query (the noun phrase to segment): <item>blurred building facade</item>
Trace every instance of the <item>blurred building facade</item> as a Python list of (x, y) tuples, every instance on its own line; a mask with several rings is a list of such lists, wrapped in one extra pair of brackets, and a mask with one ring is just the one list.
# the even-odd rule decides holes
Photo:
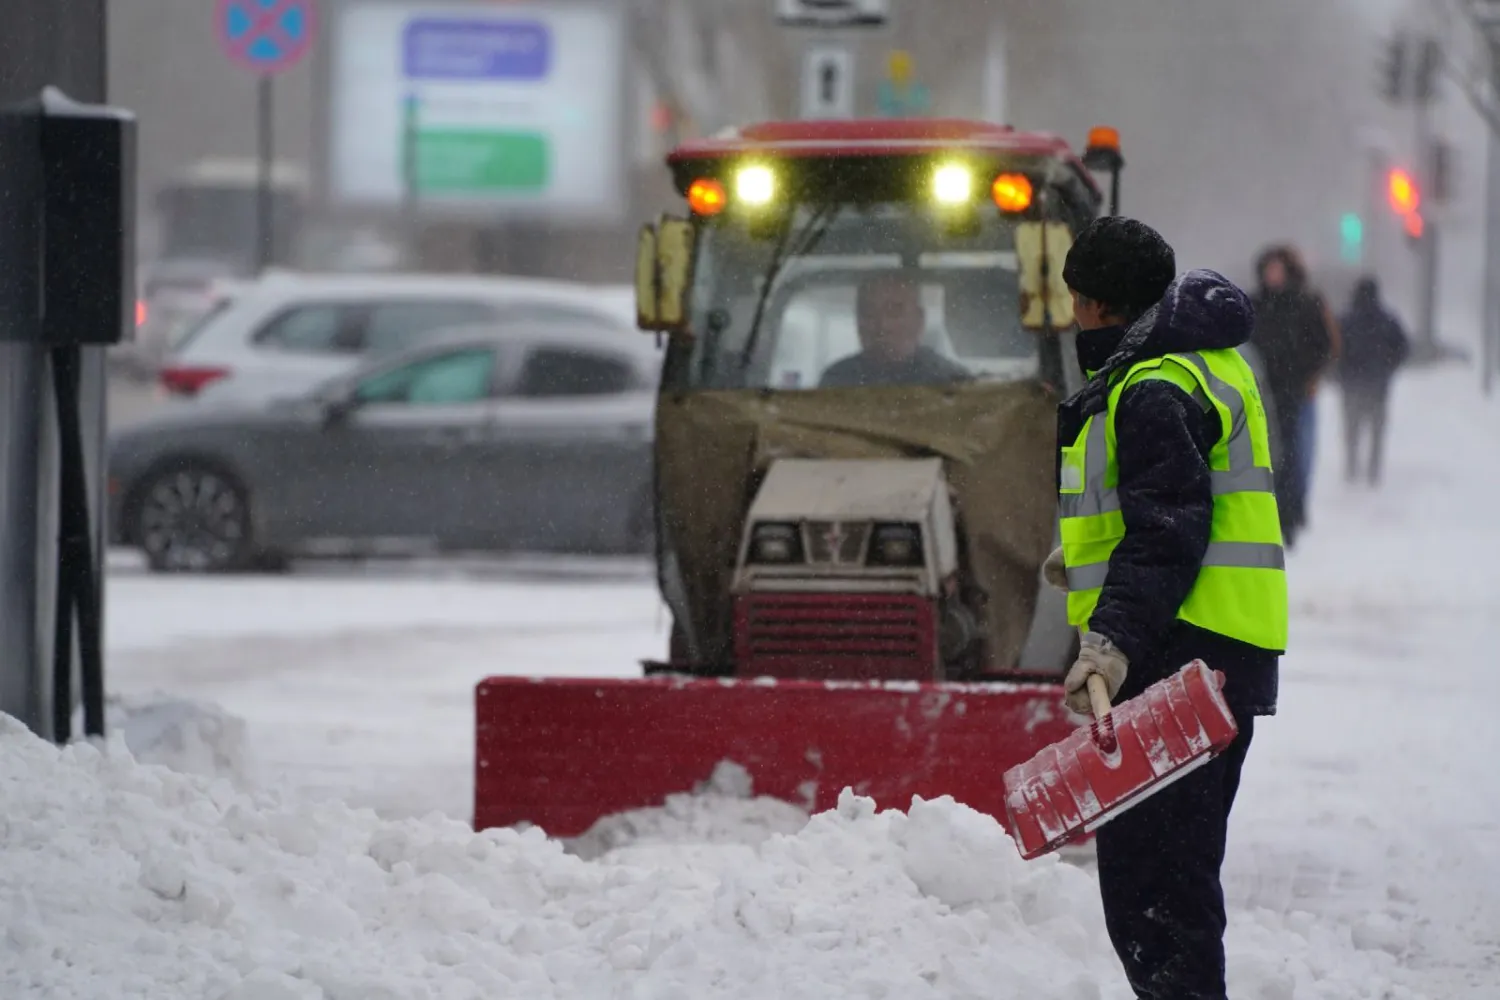
[[(660, 158), (672, 138), (758, 118), (797, 115), (804, 49), (831, 41), (854, 51), (857, 112), (873, 115), (895, 51), (908, 54), (911, 78), (927, 92), (926, 112), (989, 118), (1082, 141), (1091, 126), (1105, 122), (1122, 130), (1127, 157), (1124, 210), (1158, 225), (1178, 248), (1183, 266), (1210, 266), (1248, 282), (1254, 252), (1267, 242), (1289, 240), (1301, 245), (1317, 272), (1339, 287), (1362, 267), (1380, 270), (1403, 312), (1410, 308), (1416, 261), (1378, 195), (1377, 155), (1398, 162), (1411, 154), (1412, 125), (1377, 98), (1379, 43), (1410, 0), (1257, 0), (893, 0), (893, 23), (888, 28), (828, 34), (777, 28), (771, 0), (637, 0), (630, 9), (621, 164), (625, 219), (601, 226), (546, 222), (424, 225), (420, 241), (423, 266), (450, 269), (490, 269), (615, 280), (628, 278), (635, 223), (673, 204)], [(141, 193), (148, 199), (174, 174), (205, 158), (255, 156), (256, 86), (249, 74), (225, 60), (216, 42), (212, 5), (198, 0), (110, 0), (111, 97), (141, 113)], [(328, 194), (331, 29), (341, 9), (369, 0), (319, 0), (324, 30), (313, 57), (275, 82), (277, 155), (306, 169), (312, 182), (311, 219), (330, 226), (329, 240), (366, 219), (338, 219)], [(1477, 323), (1483, 163), (1481, 137), (1455, 94), (1437, 109), (1438, 121), (1458, 140), (1459, 196), (1443, 217), (1444, 318), (1466, 330)], [(1363, 260), (1341, 259), (1341, 217), (1359, 213), (1365, 229)]]

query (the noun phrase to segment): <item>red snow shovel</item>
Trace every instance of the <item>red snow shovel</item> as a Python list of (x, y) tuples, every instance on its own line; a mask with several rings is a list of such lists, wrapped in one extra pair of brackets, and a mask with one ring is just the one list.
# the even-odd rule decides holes
[(1008, 826), (1025, 860), (1042, 856), (1099, 827), (1224, 751), (1238, 734), (1238, 727), (1221, 693), (1225, 677), (1197, 659), (1173, 676), (1154, 684), (1136, 698), (1111, 708), (1105, 680), (1096, 675), (1088, 679), (1095, 720), (1004, 773)]

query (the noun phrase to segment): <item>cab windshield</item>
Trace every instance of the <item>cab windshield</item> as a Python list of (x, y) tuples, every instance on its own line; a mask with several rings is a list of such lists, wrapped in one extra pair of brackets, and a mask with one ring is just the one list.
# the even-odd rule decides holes
[(1040, 363), (1037, 337), (1021, 326), (1020, 283), (1014, 223), (991, 211), (960, 235), (951, 231), (929, 206), (896, 203), (803, 207), (784, 234), (753, 234), (744, 223), (729, 218), (708, 223), (699, 239), (692, 300), (693, 347), (686, 377), (687, 387), (703, 389), (761, 388), (787, 390), (884, 385), (923, 385), (1036, 377)]

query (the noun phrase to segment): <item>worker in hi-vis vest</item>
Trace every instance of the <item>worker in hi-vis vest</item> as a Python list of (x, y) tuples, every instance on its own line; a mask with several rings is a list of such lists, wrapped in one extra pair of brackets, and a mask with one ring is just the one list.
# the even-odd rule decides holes
[(1224, 693), (1241, 733), (1227, 751), (1098, 829), (1098, 868), (1107, 927), (1136, 996), (1153, 1000), (1221, 1000), (1226, 996), (1223, 937), (1226, 921), (1220, 877), (1229, 815), (1257, 717), (1274, 714), (1288, 614), (1282, 538), (1273, 481), (1267, 420), (1255, 376), (1238, 348), (1249, 340), (1254, 314), (1247, 294), (1216, 272), (1195, 269), (1177, 278), (1174, 251), (1156, 231), (1134, 219), (1100, 219), (1078, 235), (1062, 274), (1074, 297), (1079, 362), (1089, 382), (1060, 406), (1058, 483), (1061, 547), (1047, 560), (1046, 579), (1067, 594), (1069, 620), (1081, 633), (1080, 654), (1064, 681), (1068, 708), (1089, 714), (1088, 676), (1105, 678), (1113, 702), (1123, 702), (1198, 658), (1227, 677)]

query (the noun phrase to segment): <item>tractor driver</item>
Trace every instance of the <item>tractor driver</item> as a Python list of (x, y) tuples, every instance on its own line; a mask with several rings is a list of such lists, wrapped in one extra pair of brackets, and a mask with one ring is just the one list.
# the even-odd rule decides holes
[(970, 374), (965, 368), (921, 343), (926, 319), (921, 297), (921, 285), (914, 276), (898, 272), (882, 272), (862, 280), (856, 294), (856, 320), (862, 351), (837, 361), (824, 372), (820, 382), (821, 388), (840, 388), (891, 385), (943, 384), (968, 378)]

